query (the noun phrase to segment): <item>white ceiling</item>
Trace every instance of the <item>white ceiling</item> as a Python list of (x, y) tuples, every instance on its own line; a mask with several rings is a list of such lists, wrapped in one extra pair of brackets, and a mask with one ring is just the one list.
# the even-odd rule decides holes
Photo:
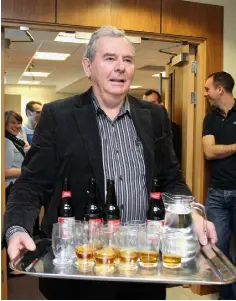
[[(91, 85), (85, 76), (81, 65), (81, 61), (85, 50), (86, 44), (55, 42), (54, 40), (59, 32), (54, 32), (36, 31), (30, 30), (30, 34), (34, 37), (34, 42), (27, 42), (29, 39), (24, 32), (17, 29), (6, 28), (5, 33), (5, 37), (11, 41), (10, 49), (5, 49), (5, 61), (6, 85), (17, 85), (19, 80), (31, 80), (31, 78), (22, 76), (23, 72), (27, 70), (32, 61), (35, 67), (30, 70), (33, 72), (48, 72), (51, 74), (46, 78), (34, 78), (41, 81), (40, 86), (54, 86), (56, 92), (77, 94), (85, 91)], [(142, 86), (141, 90), (154, 89), (158, 89), (159, 83), (159, 79), (151, 75), (158, 72), (160, 66), (164, 67), (171, 55), (159, 53), (159, 49), (165, 48), (177, 44), (172, 43), (148, 40), (142, 40), (142, 44), (134, 44), (136, 51), (135, 63), (136, 65), (136, 72), (133, 85)], [(71, 55), (64, 61), (58, 61), (38, 60), (32, 59), (36, 51), (49, 52), (69, 53)], [(148, 65), (152, 66), (157, 70), (139, 70)], [(132, 95), (139, 91), (132, 90)], [(175, 52), (177, 48), (170, 50)], [(19, 40), (23, 42), (13, 42)]]

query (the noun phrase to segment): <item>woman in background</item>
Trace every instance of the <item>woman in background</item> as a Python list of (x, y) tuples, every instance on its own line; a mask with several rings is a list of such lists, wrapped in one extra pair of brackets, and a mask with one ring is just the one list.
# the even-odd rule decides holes
[(25, 156), (25, 152), (24, 148), (25, 146), (25, 142), (17, 137), (21, 130), (23, 120), (21, 115), (13, 111), (6, 111), (5, 114), (5, 180), (6, 196), (6, 200), (7, 200), (11, 189), (16, 179), (20, 176), (21, 172), (21, 167)]

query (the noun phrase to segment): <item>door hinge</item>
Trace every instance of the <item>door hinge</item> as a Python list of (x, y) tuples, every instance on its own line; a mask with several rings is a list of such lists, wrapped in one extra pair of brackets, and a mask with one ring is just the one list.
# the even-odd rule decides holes
[(191, 92), (191, 104), (196, 104), (197, 98), (197, 96), (196, 92)]
[(191, 72), (195, 74), (197, 73), (197, 62), (196, 61), (192, 61), (191, 64)]

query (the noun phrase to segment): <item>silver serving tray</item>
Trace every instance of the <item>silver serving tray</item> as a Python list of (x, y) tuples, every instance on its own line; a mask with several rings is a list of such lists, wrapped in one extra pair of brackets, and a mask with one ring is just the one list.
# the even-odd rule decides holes
[(181, 268), (177, 269), (168, 269), (163, 267), (161, 261), (156, 269), (144, 269), (140, 268), (132, 274), (122, 274), (117, 270), (111, 275), (98, 275), (93, 271), (86, 273), (80, 272), (77, 268), (75, 262), (73, 264), (60, 268), (56, 267), (53, 263), (54, 256), (51, 247), (51, 239), (43, 239), (36, 242), (36, 250), (32, 252), (26, 251), (13, 261), (10, 263), (10, 267), (14, 270), (28, 275), (40, 277), (73, 279), (115, 281), (138, 282), (163, 283), (168, 283), (181, 284), (185, 283), (206, 285), (213, 284), (228, 284), (236, 281), (236, 269), (233, 265), (219, 249), (214, 245), (209, 244), (201, 248), (195, 259), (187, 263), (183, 264)]

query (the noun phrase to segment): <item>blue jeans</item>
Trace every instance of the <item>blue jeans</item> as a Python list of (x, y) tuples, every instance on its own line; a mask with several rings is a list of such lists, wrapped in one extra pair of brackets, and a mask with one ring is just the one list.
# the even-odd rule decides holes
[[(218, 238), (217, 246), (230, 260), (231, 262), (235, 264), (229, 252), (230, 245), (230, 241), (232, 236), (236, 237), (236, 190), (223, 190), (219, 189), (209, 188), (208, 193), (206, 204), (206, 210), (207, 216), (210, 221), (214, 223), (216, 230)], [(220, 300), (236, 300), (236, 283), (235, 283), (231, 285), (225, 285), (221, 286), (220, 291)]]

